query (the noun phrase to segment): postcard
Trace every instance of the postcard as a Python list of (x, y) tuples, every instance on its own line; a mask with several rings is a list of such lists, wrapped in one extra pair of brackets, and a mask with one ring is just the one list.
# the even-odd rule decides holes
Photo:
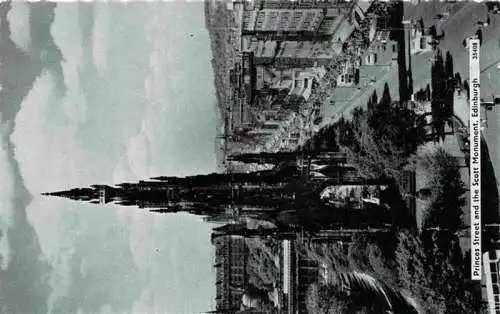
[(368, 313), (373, 314), (500, 313), (500, 209), (499, 204), (500, 146), (500, 2), (449, 1), (273, 0), (0, 2), (0, 314), (98, 314), (183, 314), (206, 313), (301, 314)]

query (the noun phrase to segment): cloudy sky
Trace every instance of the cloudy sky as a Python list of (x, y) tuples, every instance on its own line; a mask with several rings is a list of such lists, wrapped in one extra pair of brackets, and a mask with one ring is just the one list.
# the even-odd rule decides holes
[(201, 313), (214, 307), (215, 276), (212, 264), (214, 254), (209, 235), (211, 226), (190, 215), (153, 215), (130, 208), (99, 206), (40, 197), (39, 193), (96, 183), (113, 183), (136, 180), (159, 175), (186, 175), (216, 171), (214, 144), (217, 121), (208, 33), (204, 30), (203, 3), (54, 4), (48, 3), (27, 4), (18, 2), (11, 5), (0, 3), (0, 115), (0, 313)]

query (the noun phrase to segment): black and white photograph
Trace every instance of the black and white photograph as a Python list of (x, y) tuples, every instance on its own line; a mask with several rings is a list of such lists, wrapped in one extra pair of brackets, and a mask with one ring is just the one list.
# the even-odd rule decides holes
[(351, 314), (500, 314), (500, 208), (499, 204), (500, 152), (500, 1), (309, 0), (37, 1), (0, 1), (0, 314)]

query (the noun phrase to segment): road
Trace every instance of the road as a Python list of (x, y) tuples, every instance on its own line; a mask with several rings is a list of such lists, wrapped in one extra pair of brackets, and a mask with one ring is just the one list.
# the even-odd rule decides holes
[[(336, 102), (342, 104), (338, 106), (333, 106), (327, 105), (325, 112), (326, 121), (323, 123), (326, 125), (334, 123), (343, 115), (348, 117), (354, 108), (364, 106), (376, 89), (380, 100), (385, 83), (388, 83), (391, 95), (393, 99), (399, 99), (399, 80), (398, 67), (395, 66), (386, 74), (377, 80), (376, 85), (366, 87), (358, 93), (349, 101)], [(418, 5), (421, 10), (409, 10), (407, 5), (404, 9), (409, 12), (405, 19), (411, 19), (418, 20), (422, 14), (432, 18), (428, 20), (424, 19), (425, 24), (430, 26), (434, 15), (428, 12), (436, 13), (441, 11), (434, 6), (438, 5), (443, 10), (449, 11), (453, 13), (448, 20), (441, 23), (439, 31), (443, 30), (447, 33), (449, 27), (455, 27), (455, 23), (460, 22), (462, 15), (466, 14), (473, 7), (473, 3), (446, 5), (431, 2)], [(425, 88), (430, 81), (430, 73), (433, 55), (433, 51), (412, 56), (412, 67), (414, 92), (421, 88)]]
[[(405, 9), (407, 14), (404, 18), (417, 20), (423, 15), (425, 25), (438, 24), (438, 33), (444, 30), (445, 36), (439, 45), (439, 49), (445, 54), (450, 50), (454, 61), (454, 72), (459, 72), (463, 80), (468, 78), (469, 70), (468, 63), (469, 59), (468, 50), (462, 44), (463, 39), (474, 35), (478, 27), (477, 22), (486, 20), (488, 15), (486, 7), (483, 3), (476, 3), (472, 2), (453, 4), (447, 4), (445, 9), (442, 5), (438, 8), (434, 2), (420, 3), (418, 8)], [(481, 97), (488, 101), (494, 95), (500, 94), (500, 71), (496, 66), (500, 61), (500, 15), (490, 15), (490, 25), (483, 29), (483, 43), (481, 47)], [(330, 101), (326, 101), (324, 110), (325, 116), (324, 121), (320, 127), (324, 127), (333, 124), (342, 116), (349, 117), (353, 109), (365, 105), (375, 89), (380, 99), (385, 83), (387, 82), (393, 99), (398, 99), (398, 67), (393, 67), (390, 71), (377, 80), (375, 85), (365, 87), (348, 100), (337, 100), (334, 106), (330, 105)], [(483, 131), (483, 135), (490, 148), (490, 157), (494, 166), (495, 176), (500, 179), (500, 145), (494, 145), (499, 142), (498, 135), (500, 131), (500, 108), (495, 108), (487, 113), (488, 127)], [(431, 81), (431, 66), (434, 53), (430, 52), (412, 56), (412, 64), (414, 91), (424, 87)], [(447, 20), (437, 23), (432, 12), (438, 13), (446, 9), (452, 13)]]
[[(326, 102), (324, 126), (334, 123), (343, 115), (345, 117), (349, 117), (353, 109), (360, 107), (364, 107), (375, 90), (377, 91), (378, 99), (380, 99), (382, 95), (385, 83), (388, 83), (390, 93), (393, 100), (399, 99), (399, 74), (397, 66), (392, 66), (389, 72), (378, 79), (374, 85), (365, 87), (357, 93), (348, 101), (335, 101), (336, 105), (330, 105), (328, 101)], [(412, 66), (414, 85), (414, 89), (415, 91), (421, 88), (425, 88), (426, 84), (430, 82), (430, 78), (431, 60), (433, 56), (433, 52), (428, 52), (412, 56)]]
[[(462, 46), (463, 39), (474, 34), (478, 28), (477, 21), (485, 21), (488, 13), (485, 4), (470, 2), (467, 6), (467, 10), (460, 12), (462, 18), (455, 18), (449, 21), (443, 28), (445, 32), (445, 37), (438, 47), (444, 51), (451, 51), (454, 58), (454, 71), (460, 73), (463, 80), (469, 77), (469, 59), (468, 50)], [(483, 28), (483, 43), (481, 47), (480, 61), (481, 65), (481, 97), (487, 101), (491, 101), (492, 95), (496, 95), (500, 94), (500, 72), (496, 65), (500, 62), (500, 16), (496, 15), (490, 15), (490, 26)], [(491, 111), (482, 111), (483, 116), (487, 119), (487, 127), (482, 133), (485, 140), (488, 145), (489, 153), (494, 169), (495, 175), (497, 182), (500, 177), (500, 148), (498, 134), (500, 134), (500, 108), (496, 107)]]

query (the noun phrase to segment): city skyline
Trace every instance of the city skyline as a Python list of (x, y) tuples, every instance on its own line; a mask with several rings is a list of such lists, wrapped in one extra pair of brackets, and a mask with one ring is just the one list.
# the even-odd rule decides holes
[(484, 313), (498, 310), (500, 225), (497, 134), (500, 99), (498, 44), (500, 6), (493, 3), (314, 0), (208, 0), (200, 2), (54, 3), (0, 2), (0, 229), (0, 313), (220, 313), (243, 314), (408, 313)]

